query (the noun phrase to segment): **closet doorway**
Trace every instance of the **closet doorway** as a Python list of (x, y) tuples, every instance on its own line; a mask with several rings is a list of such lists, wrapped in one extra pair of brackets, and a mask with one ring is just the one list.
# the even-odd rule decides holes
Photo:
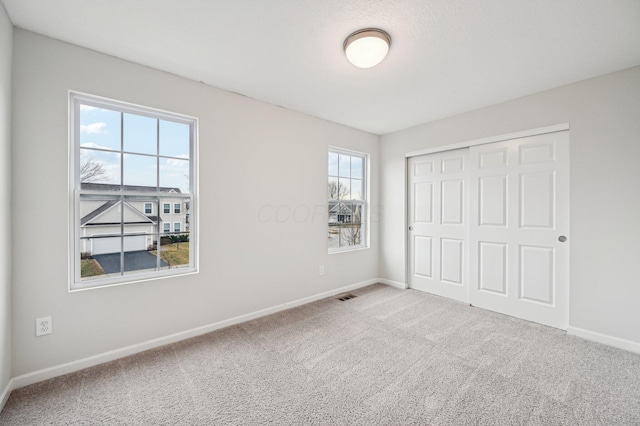
[(408, 263), (409, 287), (561, 329), (568, 327), (569, 280), (569, 131), (544, 132), (494, 141), (478, 141), (461, 148), (410, 156), (407, 161)]

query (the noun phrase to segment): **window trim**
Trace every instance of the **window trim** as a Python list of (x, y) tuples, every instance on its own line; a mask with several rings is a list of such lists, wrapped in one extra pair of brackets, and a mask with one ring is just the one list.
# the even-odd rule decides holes
[[(370, 155), (367, 153), (333, 146), (329, 146), (327, 152), (327, 164), (328, 162), (328, 154), (333, 153), (359, 157), (363, 158), (363, 169), (362, 176), (363, 186), (363, 200), (343, 200), (346, 202), (355, 202), (362, 203), (363, 212), (362, 216), (364, 221), (363, 228), (364, 234), (362, 238), (363, 240), (361, 244), (356, 246), (350, 246), (334, 248), (327, 247), (327, 251), (329, 255), (353, 251), (368, 249), (370, 248), (370, 223), (369, 192), (370, 184), (369, 186), (370, 176), (369, 172), (370, 166)], [(329, 175), (328, 168), (326, 178), (328, 183)], [(328, 218), (327, 216), (327, 232), (329, 227)], [(329, 203), (327, 199), (327, 213)]]
[[(182, 211), (181, 206), (183, 204), (179, 203), (173, 203), (173, 214), (181, 214)], [(177, 205), (177, 210), (176, 208)]]
[[(173, 225), (173, 233), (182, 233), (182, 231), (181, 222), (174, 222)], [(179, 230), (176, 230), (176, 225), (178, 225)]]
[[(172, 232), (171, 229), (171, 222), (163, 222), (163, 230), (162, 234), (169, 234)], [(168, 224), (168, 228), (167, 226)]]
[[(145, 202), (144, 205), (144, 214), (153, 215), (153, 202)], [(149, 210), (151, 211), (147, 212), (147, 205), (151, 206)]]
[[(72, 292), (103, 288), (153, 280), (195, 274), (199, 272), (199, 199), (198, 195), (199, 159), (199, 119), (195, 117), (130, 103), (71, 90), (68, 90), (69, 119), (68, 138), (69, 177), (68, 198), (69, 219), (68, 246), (69, 259), (67, 263), (68, 271), (68, 291)], [(189, 158), (191, 171), (189, 184), (190, 192), (184, 196), (190, 204), (190, 243), (191, 257), (189, 266), (157, 271), (137, 273), (82, 281), (80, 275), (81, 226), (80, 221), (80, 195), (96, 192), (80, 189), (79, 175), (80, 161), (80, 104), (169, 121), (190, 125), (190, 137)], [(127, 196), (139, 196), (142, 194), (120, 191), (116, 195)], [(158, 192), (157, 196), (161, 197), (166, 194)], [(164, 234), (158, 230), (158, 238)]]
[[(171, 204), (173, 203), (163, 203), (163, 214), (171, 214)], [(168, 209), (167, 207), (168, 205)]]

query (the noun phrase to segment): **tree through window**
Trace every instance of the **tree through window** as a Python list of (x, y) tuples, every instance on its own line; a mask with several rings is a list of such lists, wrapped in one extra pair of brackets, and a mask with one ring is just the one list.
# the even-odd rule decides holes
[(365, 247), (366, 243), (365, 227), (366, 209), (366, 177), (367, 155), (338, 149), (331, 149), (328, 155), (328, 244), (329, 252)]
[(73, 93), (71, 97), (73, 111), (72, 118), (73, 140), (71, 177), (74, 212), (71, 226), (74, 236), (72, 251), (74, 261), (70, 287), (76, 289), (102, 286), (196, 271), (194, 215), (195, 191), (196, 119), (106, 99)]

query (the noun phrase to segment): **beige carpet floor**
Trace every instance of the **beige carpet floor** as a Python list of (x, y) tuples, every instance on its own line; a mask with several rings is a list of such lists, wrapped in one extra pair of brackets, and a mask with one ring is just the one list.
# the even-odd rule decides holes
[(351, 292), (359, 297), (344, 301), (330, 298), (13, 391), (0, 417), (0, 424), (9, 425), (378, 425), (640, 425), (640, 355), (568, 336), (561, 331), (412, 290), (403, 291), (379, 284)]

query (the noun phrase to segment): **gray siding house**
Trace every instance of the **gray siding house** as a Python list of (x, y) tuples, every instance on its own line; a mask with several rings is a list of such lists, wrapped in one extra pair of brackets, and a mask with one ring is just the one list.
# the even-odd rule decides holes
[[(160, 187), (158, 197), (149, 197), (148, 193), (156, 188), (141, 186), (124, 186), (125, 192), (136, 192), (145, 193), (145, 196), (131, 198), (127, 200), (85, 197), (80, 204), (80, 225), (81, 237), (91, 237), (81, 239), (81, 252), (93, 255), (119, 252), (121, 247), (121, 223), (123, 227), (124, 243), (124, 251), (137, 251), (150, 249), (157, 240), (157, 235), (166, 234), (184, 233), (189, 231), (189, 203), (187, 199), (180, 197), (171, 197), (171, 194), (181, 194), (180, 188)], [(96, 183), (82, 183), (82, 190), (111, 191), (115, 193), (120, 191), (120, 185), (115, 185)]]

